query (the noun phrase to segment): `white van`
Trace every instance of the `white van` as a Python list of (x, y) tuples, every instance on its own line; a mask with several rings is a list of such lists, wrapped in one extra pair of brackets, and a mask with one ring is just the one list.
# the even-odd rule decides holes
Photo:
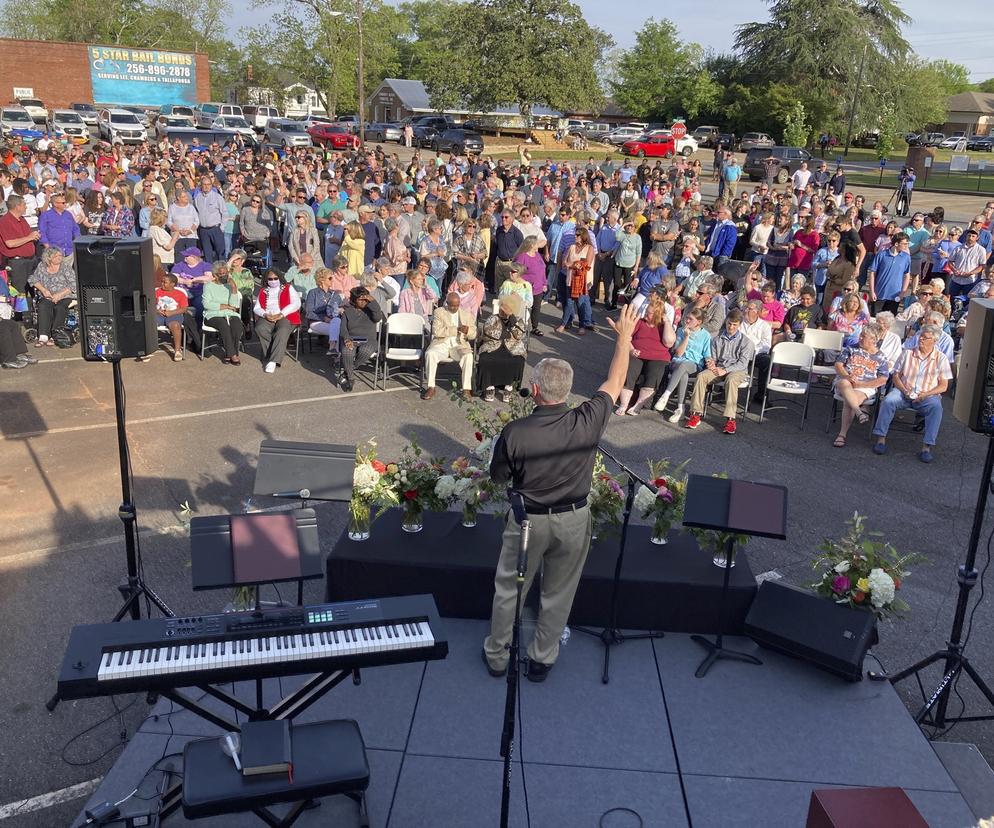
[(278, 108), (274, 106), (267, 106), (263, 105), (257, 106), (252, 105), (242, 107), (244, 118), (248, 123), (257, 133), (263, 133), (271, 118), (280, 119), (283, 117)]
[(207, 129), (211, 128), (216, 119), (221, 116), (227, 116), (244, 117), (241, 106), (232, 104), (213, 102), (198, 104), (194, 111), (194, 120), (196, 127)]

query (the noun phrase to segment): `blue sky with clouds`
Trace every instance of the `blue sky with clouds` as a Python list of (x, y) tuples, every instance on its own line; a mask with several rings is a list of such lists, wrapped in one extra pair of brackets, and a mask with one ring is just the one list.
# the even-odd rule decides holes
[[(989, 6), (973, 0), (950, 7), (932, 0), (905, 0), (900, 4), (914, 20), (906, 30), (906, 37), (919, 54), (928, 58), (943, 58), (964, 64), (975, 82), (994, 76), (994, 51), (989, 47), (994, 40), (994, 19)], [(656, 17), (668, 16), (677, 26), (682, 37), (718, 51), (729, 51), (733, 42), (735, 27), (745, 22), (766, 19), (767, 5), (757, 0), (710, 0), (706, 2), (661, 8)], [(608, 31), (620, 46), (631, 46), (635, 33), (645, 21), (646, 13), (654, 4), (638, 0), (575, 0), (584, 11), (590, 23)], [(269, 13), (264, 7), (240, 12), (232, 23), (232, 29), (262, 22)], [(244, 0), (235, 0), (237, 6)]]

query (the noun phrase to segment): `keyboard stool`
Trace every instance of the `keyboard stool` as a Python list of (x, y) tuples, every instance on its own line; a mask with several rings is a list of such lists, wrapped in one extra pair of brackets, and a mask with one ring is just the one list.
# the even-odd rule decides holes
[[(347, 796), (359, 805), (359, 826), (369, 828), (364, 792), (369, 786), (369, 769), (363, 740), (357, 723), (351, 719), (291, 725), (293, 769), (293, 784), (286, 775), (243, 776), (234, 766), (232, 759), (222, 752), (218, 738), (191, 741), (185, 746), (182, 799), (184, 817), (194, 819), (250, 811), (272, 828), (284, 828), (293, 824), (305, 809), (316, 806), (318, 798), (336, 795)], [(265, 807), (282, 803), (296, 803), (282, 820)]]

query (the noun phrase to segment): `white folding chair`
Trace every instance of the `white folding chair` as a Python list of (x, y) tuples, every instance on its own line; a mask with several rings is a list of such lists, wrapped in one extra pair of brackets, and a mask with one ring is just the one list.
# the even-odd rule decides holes
[[(166, 334), (169, 338), (168, 344), (172, 345), (172, 334), (169, 328), (164, 325), (157, 325), (157, 332), (160, 334)], [(185, 355), (186, 349), (186, 337), (187, 337), (185, 325), (181, 325), (181, 348)]]
[[(802, 342), (815, 350), (816, 358), (819, 353), (830, 352), (838, 352), (842, 350), (844, 336), (841, 331), (831, 331), (812, 328), (806, 328), (803, 333)], [(813, 364), (811, 373), (816, 377), (835, 377), (834, 361), (829, 365)]]
[[(763, 422), (770, 394), (774, 393), (803, 398), (801, 428), (803, 428), (807, 415), (815, 353), (814, 349), (809, 344), (792, 342), (782, 342), (772, 348), (766, 388), (761, 407), (760, 422)], [(798, 376), (803, 375), (804, 379), (788, 379), (772, 376), (774, 368), (791, 368)]]
[[(375, 350), (372, 355), (372, 363), (368, 362), (354, 367), (354, 376), (357, 377), (366, 372), (368, 366), (372, 365), (372, 382), (370, 383), (368, 377), (363, 377), (363, 381), (369, 386), (371, 390), (375, 390), (379, 379), (380, 364), (381, 356), (384, 350), (382, 337), (383, 331), (383, 322), (377, 322), (375, 326), (374, 338), (375, 346)], [(336, 352), (333, 358), (333, 372), (336, 366), (341, 364), (341, 356), (338, 352), (336, 343)]]
[[(387, 317), (382, 357), (382, 389), (385, 390), (387, 382), (391, 374), (390, 362), (398, 363), (402, 366), (419, 366), (419, 391), (424, 389), (424, 359), (426, 322), (419, 314), (398, 312)], [(396, 346), (391, 344), (391, 339), (399, 336), (418, 337), (420, 341), (419, 347)]]

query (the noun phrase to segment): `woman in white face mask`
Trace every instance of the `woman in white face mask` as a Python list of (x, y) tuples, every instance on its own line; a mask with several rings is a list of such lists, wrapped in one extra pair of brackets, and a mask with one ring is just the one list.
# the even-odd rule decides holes
[(262, 357), (265, 373), (273, 373), (284, 358), (289, 337), (293, 330), (300, 325), (300, 313), (301, 301), (299, 295), (292, 285), (287, 284), (279, 270), (271, 268), (264, 274), (263, 285), (256, 298), (254, 310), (256, 319), (255, 330), (259, 338), (262, 349)]

